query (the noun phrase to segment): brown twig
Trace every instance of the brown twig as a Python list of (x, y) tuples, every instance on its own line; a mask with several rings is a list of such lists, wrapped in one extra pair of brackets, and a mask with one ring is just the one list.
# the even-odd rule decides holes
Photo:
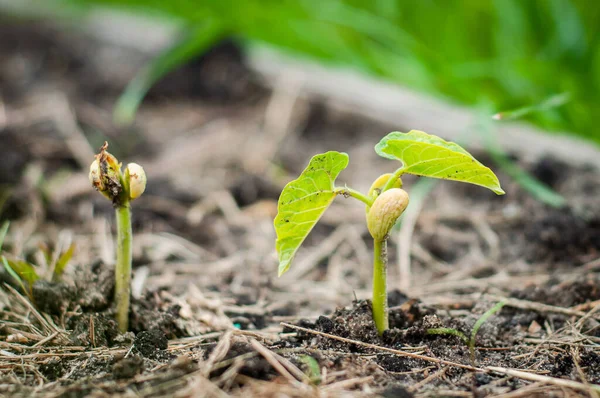
[(444, 367), (435, 372), (429, 376), (425, 378), (419, 382), (409, 387), (408, 390), (410, 392), (416, 392), (422, 387), (436, 379), (440, 378), (441, 377), (445, 374), (448, 369), (447, 367)]
[(343, 389), (355, 386), (355, 385), (368, 383), (374, 380), (374, 376), (367, 376), (365, 377), (359, 377), (341, 381), (329, 384), (320, 388), (320, 390), (324, 392), (331, 391), (337, 389)]
[(286, 379), (293, 385), (301, 387), (302, 383), (299, 383), (297, 379), (293, 376), (279, 360), (275, 353), (274, 353), (263, 346), (255, 339), (250, 339), (250, 343), (255, 350), (282, 376)]
[(286, 323), (281, 323), (281, 325), (308, 333), (321, 336), (351, 344), (353, 344), (381, 351), (389, 352), (398, 355), (440, 364), (462, 368), (468, 370), (481, 372), (485, 370), (472, 366), (444, 360), (427, 356), (403, 351), (380, 346), (355, 340), (345, 338), (309, 329)]
[(570, 388), (581, 391), (592, 393), (600, 393), (600, 385), (592, 384), (586, 385), (582, 383), (570, 380), (562, 379), (526, 372), (514, 369), (499, 367), (486, 367), (484, 371), (503, 374), (525, 380), (543, 382), (548, 384)]
[(210, 374), (215, 363), (219, 362), (225, 357), (229, 350), (231, 345), (232, 331), (227, 331), (220, 339), (213, 351), (212, 351), (204, 365), (202, 372), (202, 377), (208, 377)]

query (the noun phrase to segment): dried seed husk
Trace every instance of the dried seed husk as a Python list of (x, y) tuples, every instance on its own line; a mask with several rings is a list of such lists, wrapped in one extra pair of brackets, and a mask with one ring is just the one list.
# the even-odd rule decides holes
[(121, 165), (113, 155), (106, 151), (108, 144), (105, 142), (101, 148), (100, 153), (96, 155), (95, 159), (90, 166), (89, 180), (93, 187), (114, 203), (117, 203), (120, 195), (123, 191), (121, 180)]

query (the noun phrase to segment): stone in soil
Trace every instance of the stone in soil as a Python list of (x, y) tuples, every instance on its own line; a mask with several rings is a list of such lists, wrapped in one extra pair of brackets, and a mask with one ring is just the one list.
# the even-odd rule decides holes
[(162, 352), (168, 348), (168, 342), (167, 338), (163, 332), (157, 329), (139, 332), (134, 339), (133, 348), (144, 357), (153, 359), (159, 357), (162, 353)]

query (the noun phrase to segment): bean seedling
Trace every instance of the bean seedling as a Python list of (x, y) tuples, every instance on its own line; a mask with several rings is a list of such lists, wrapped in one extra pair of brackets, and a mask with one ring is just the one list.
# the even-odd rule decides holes
[(121, 163), (111, 154), (106, 151), (109, 144), (105, 142), (96, 156), (90, 167), (89, 179), (94, 188), (112, 201), (116, 213), (117, 225), (117, 259), (115, 269), (115, 290), (116, 316), (119, 329), (124, 334), (128, 329), (128, 324), (131, 283), (132, 246), (132, 235), (130, 201), (136, 199), (144, 192), (146, 184), (146, 176), (142, 167), (135, 163), (129, 163), (123, 173), (121, 169)]
[(278, 201), (278, 213), (274, 221), (277, 236), (276, 245), (279, 261), (279, 277), (288, 270), (297, 250), (337, 195), (355, 198), (365, 204), (367, 226), (374, 242), (374, 269), (372, 302), (373, 318), (380, 335), (389, 327), (387, 304), (387, 242), (390, 231), (409, 203), (408, 194), (402, 188), (401, 175), (408, 174), (465, 182), (485, 187), (500, 195), (505, 194), (495, 174), (459, 145), (421, 131), (413, 130), (407, 133), (391, 132), (375, 146), (376, 153), (384, 158), (401, 161), (402, 165), (395, 172), (382, 175), (375, 180), (366, 195), (346, 186), (340, 187), (335, 185), (336, 177), (348, 166), (349, 158), (346, 153), (331, 151), (314, 156), (299, 177), (285, 186)]

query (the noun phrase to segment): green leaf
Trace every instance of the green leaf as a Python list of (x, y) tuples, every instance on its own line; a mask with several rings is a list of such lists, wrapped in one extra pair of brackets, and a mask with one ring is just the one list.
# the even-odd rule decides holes
[(15, 272), (9, 264), (6, 258), (7, 257), (1, 256), (1, 259), (4, 267), (8, 274), (19, 284), (21, 288), (24, 293), (27, 293), (27, 291), (20, 276)]
[(571, 100), (571, 94), (567, 92), (559, 94), (550, 97), (540, 103), (511, 110), (496, 113), (492, 118), (495, 120), (509, 121), (519, 119), (534, 113), (548, 111), (566, 104)]
[(216, 20), (210, 19), (202, 25), (193, 29), (191, 33), (154, 59), (137, 74), (129, 83), (116, 104), (113, 118), (118, 125), (128, 125), (132, 123), (138, 108), (149, 89), (159, 80), (172, 70), (188, 61), (192, 58), (207, 51), (210, 47), (216, 44), (225, 34), (223, 26)]
[(501, 148), (489, 146), (488, 150), (492, 158), (501, 170), (519, 184), (523, 189), (531, 194), (536, 199), (546, 204), (555, 208), (560, 208), (566, 205), (567, 201), (564, 197), (554, 190), (540, 181), (508, 157)]
[(349, 158), (346, 153), (331, 151), (326, 153), (314, 156), (307, 167), (296, 180), (292, 181), (285, 186), (278, 201), (278, 213), (274, 221), (277, 236), (276, 247), (279, 258), (279, 277), (287, 271), (298, 249), (327, 208), (336, 196), (334, 184), (335, 180), (341, 171), (347, 167)]
[(443, 179), (465, 182), (485, 187), (500, 195), (504, 194), (497, 177), (490, 169), (479, 162), (469, 153), (456, 143), (446, 141), (439, 137), (412, 129), (409, 133), (391, 132), (376, 145), (375, 150), (381, 157), (402, 161), (404, 173)]
[(487, 320), (490, 317), (502, 309), (506, 303), (506, 300), (502, 300), (490, 309), (483, 314), (476, 322), (472, 330), (471, 335), (469, 340), (468, 338), (468, 344), (471, 358), (474, 359), (474, 354), (476, 338), (478, 332), (481, 327)]
[(426, 330), (426, 334), (431, 335), (452, 335), (458, 337), (466, 344), (468, 344), (469, 340), (466, 336), (465, 334), (458, 330), (453, 328), (432, 328)]
[(52, 254), (47, 244), (43, 242), (38, 243), (38, 247), (44, 257), (46, 264), (47, 265), (52, 263)]
[(5, 238), (9, 228), (10, 223), (9, 221), (5, 221), (0, 229), (0, 251), (1, 251), (4, 241)]
[(60, 281), (61, 278), (65, 270), (67, 265), (71, 259), (74, 253), (75, 248), (75, 244), (73, 242), (66, 251), (62, 253), (57, 262), (55, 266), (52, 278), (53, 281)]
[(6, 258), (8, 257), (3, 256), (7, 263), (10, 267), (20, 278), (22, 280), (26, 281), (30, 285), (31, 285), (40, 278), (35, 269), (33, 265), (23, 260)]
[(309, 377), (310, 381), (316, 385), (320, 384), (322, 379), (319, 364), (317, 360), (311, 356), (307, 355), (302, 355), (298, 357), (299, 361), (306, 365), (306, 369), (305, 374)]

